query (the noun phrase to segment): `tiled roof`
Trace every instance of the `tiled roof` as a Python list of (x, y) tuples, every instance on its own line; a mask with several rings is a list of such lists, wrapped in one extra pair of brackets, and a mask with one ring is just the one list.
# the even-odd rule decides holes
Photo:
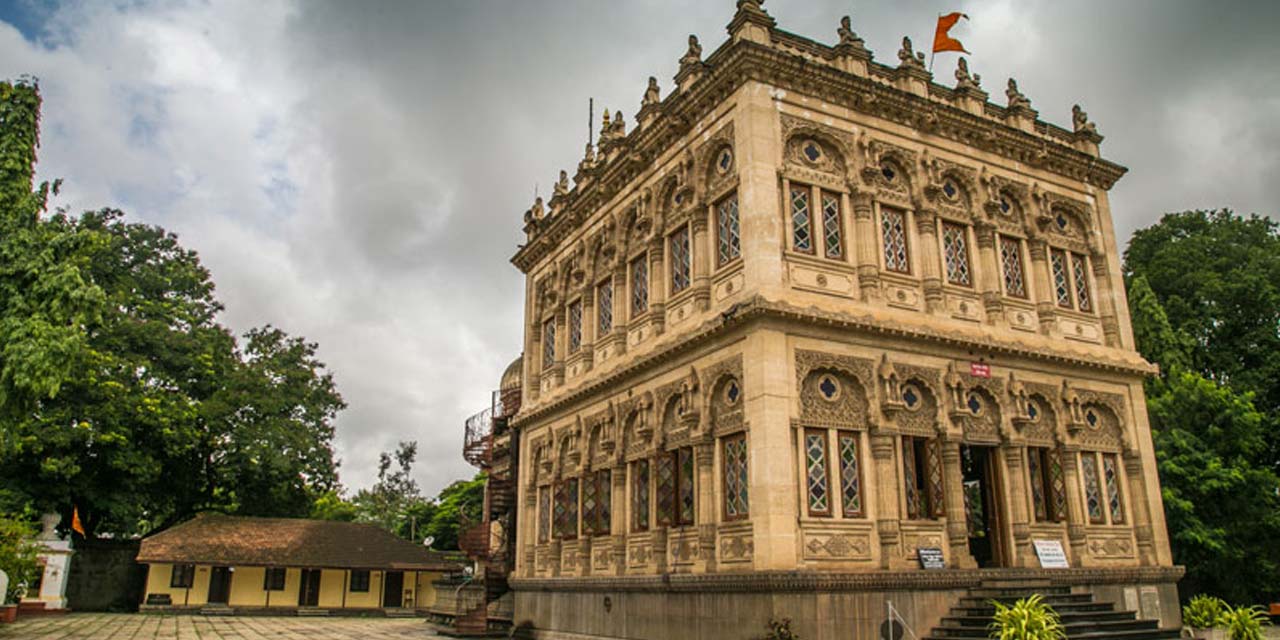
[(443, 554), (409, 542), (373, 525), (322, 520), (242, 517), (213, 514), (201, 514), (191, 520), (143, 539), (137, 559), (139, 563), (171, 563), (351, 569), (388, 569), (454, 571), (461, 569), (460, 563), (452, 561)]

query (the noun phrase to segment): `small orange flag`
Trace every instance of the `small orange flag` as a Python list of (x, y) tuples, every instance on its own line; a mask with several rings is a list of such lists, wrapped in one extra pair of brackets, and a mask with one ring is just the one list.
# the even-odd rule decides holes
[(961, 18), (968, 19), (967, 15), (958, 12), (955, 12), (939, 17), (935, 34), (935, 38), (933, 46), (933, 52), (956, 51), (969, 53), (963, 46), (961, 42), (949, 36), (948, 32)]
[(83, 537), (87, 537), (86, 533), (78, 513), (78, 508), (73, 506), (73, 516), (71, 525), (71, 529), (79, 534)]

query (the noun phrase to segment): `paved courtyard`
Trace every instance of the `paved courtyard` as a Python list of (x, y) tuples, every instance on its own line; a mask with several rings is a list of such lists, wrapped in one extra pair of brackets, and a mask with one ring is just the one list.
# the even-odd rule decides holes
[(421, 618), (365, 618), (231, 617), (191, 615), (109, 614), (84, 613), (36, 618), (20, 619), (14, 623), (0, 626), (0, 640), (62, 640), (81, 639), (104, 640), (264, 640), (376, 640), (438, 637)]

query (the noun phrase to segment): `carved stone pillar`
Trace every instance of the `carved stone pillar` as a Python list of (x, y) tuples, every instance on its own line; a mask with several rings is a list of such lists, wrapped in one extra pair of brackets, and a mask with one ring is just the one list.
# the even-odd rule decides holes
[(1034, 554), (1031, 541), (1029, 515), (1027, 507), (1027, 497), (1026, 474), (1024, 466), (1024, 449), (1020, 446), (1005, 444), (999, 447), (1004, 457), (1007, 470), (1005, 477), (1007, 511), (1010, 515), (1013, 535), (1013, 566), (1035, 567)]
[(666, 237), (658, 237), (651, 241), (648, 254), (650, 263), (649, 272), (649, 312), (651, 316), (654, 335), (661, 335), (665, 330), (665, 317), (666, 293), (670, 274), (664, 269)]
[(878, 235), (875, 226), (872, 194), (864, 191), (857, 191), (856, 187), (850, 199), (853, 213), (855, 233), (853, 237), (854, 255), (861, 298), (865, 302), (879, 301), (881, 294), (879, 272)]
[(976, 562), (970, 553), (963, 483), (963, 473), (961, 465), (960, 436), (949, 436), (942, 440), (942, 454), (944, 477), (944, 490), (945, 512), (947, 520), (947, 533), (950, 549), (951, 563), (958, 568), (976, 568)]
[(1131, 506), (1131, 517), (1137, 541), (1141, 565), (1147, 566), (1156, 564), (1156, 553), (1146, 486), (1143, 475), (1142, 459), (1139, 452), (1133, 450), (1125, 452), (1123, 456)]
[(628, 483), (627, 466), (625, 462), (618, 462), (611, 471), (611, 504), (610, 523), (613, 546), (612, 550), (613, 570), (616, 575), (625, 575), (626, 568), (627, 534), (629, 530), (627, 515), (630, 511), (627, 490)]
[(1068, 536), (1072, 565), (1078, 567), (1083, 566), (1086, 556), (1086, 519), (1085, 508), (1080, 491), (1080, 480), (1078, 468), (1079, 448), (1073, 445), (1062, 445), (1060, 449), (1067, 498)]
[(932, 209), (918, 208), (915, 214), (915, 224), (919, 241), (916, 243), (917, 263), (922, 280), (926, 309), (930, 313), (940, 313), (945, 311), (944, 304), (942, 279), (937, 234), (937, 215)]
[(976, 269), (977, 281), (988, 323), (1001, 324), (1004, 320), (1000, 281), (1001, 275), (1001, 267), (996, 246), (996, 230), (993, 224), (985, 221), (979, 221), (973, 226), (978, 250)]
[(630, 315), (630, 294), (627, 279), (627, 268), (624, 262), (616, 268), (613, 275), (613, 290), (612, 294), (613, 302), (613, 325), (612, 330), (619, 336), (613, 349), (619, 354), (625, 353), (628, 345), (627, 334), (628, 325), (627, 321)]
[(565, 371), (564, 364), (568, 349), (568, 342), (566, 316), (566, 309), (561, 305), (556, 311), (553, 321), (556, 327), (555, 344), (556, 361), (549, 373), (554, 377), (554, 385), (559, 386), (564, 385)]
[(548, 561), (550, 576), (557, 577), (561, 576), (562, 556), (562, 542), (558, 539), (552, 539), (548, 545)]
[(709, 205), (705, 209), (697, 208), (692, 218), (692, 241), (691, 250), (693, 265), (693, 277), (692, 284), (694, 292), (695, 306), (696, 311), (704, 311), (709, 308), (711, 292), (710, 287), (710, 265), (716, 254), (717, 248), (709, 239), (708, 226), (708, 217), (714, 217), (713, 206)]
[(1042, 240), (1028, 240), (1028, 247), (1031, 258), (1031, 282), (1030, 293), (1036, 306), (1041, 333), (1047, 335), (1053, 333), (1056, 322), (1056, 304), (1054, 298), (1054, 287), (1048, 257), (1048, 244)]
[(578, 539), (578, 560), (577, 564), (578, 570), (578, 575), (585, 576), (591, 576), (593, 569), (593, 537), (584, 530)]
[(1096, 284), (1096, 292), (1094, 296), (1103, 329), (1105, 342), (1108, 346), (1119, 347), (1121, 338), (1115, 301), (1116, 297), (1110, 276), (1107, 261), (1103, 254), (1096, 253), (1090, 256), (1093, 278)]
[(708, 437), (707, 441), (694, 445), (697, 474), (697, 520), (699, 536), (699, 563), (706, 572), (714, 572), (716, 565), (716, 536), (717, 506), (714, 491), (714, 456), (715, 448), (714, 441)]
[(874, 465), (874, 477), (880, 479), (876, 487), (877, 525), (877, 533), (879, 538), (882, 569), (905, 569), (907, 564), (906, 560), (901, 554), (899, 497), (902, 490), (899, 480), (896, 450), (896, 436), (887, 434), (871, 435), (871, 446)]

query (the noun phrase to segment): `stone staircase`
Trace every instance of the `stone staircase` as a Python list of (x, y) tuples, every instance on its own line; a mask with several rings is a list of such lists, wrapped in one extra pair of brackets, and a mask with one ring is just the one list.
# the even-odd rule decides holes
[(1160, 630), (1156, 620), (1138, 619), (1136, 612), (1118, 610), (1113, 603), (1096, 602), (1091, 593), (1074, 593), (1070, 587), (1031, 583), (984, 583), (981, 587), (970, 590), (931, 633), (922, 640), (976, 639), (989, 637), (988, 628), (995, 610), (991, 600), (1009, 604), (1032, 594), (1039, 594), (1060, 616), (1067, 638), (1071, 640), (1159, 640), (1180, 638), (1180, 631), (1172, 629)]

